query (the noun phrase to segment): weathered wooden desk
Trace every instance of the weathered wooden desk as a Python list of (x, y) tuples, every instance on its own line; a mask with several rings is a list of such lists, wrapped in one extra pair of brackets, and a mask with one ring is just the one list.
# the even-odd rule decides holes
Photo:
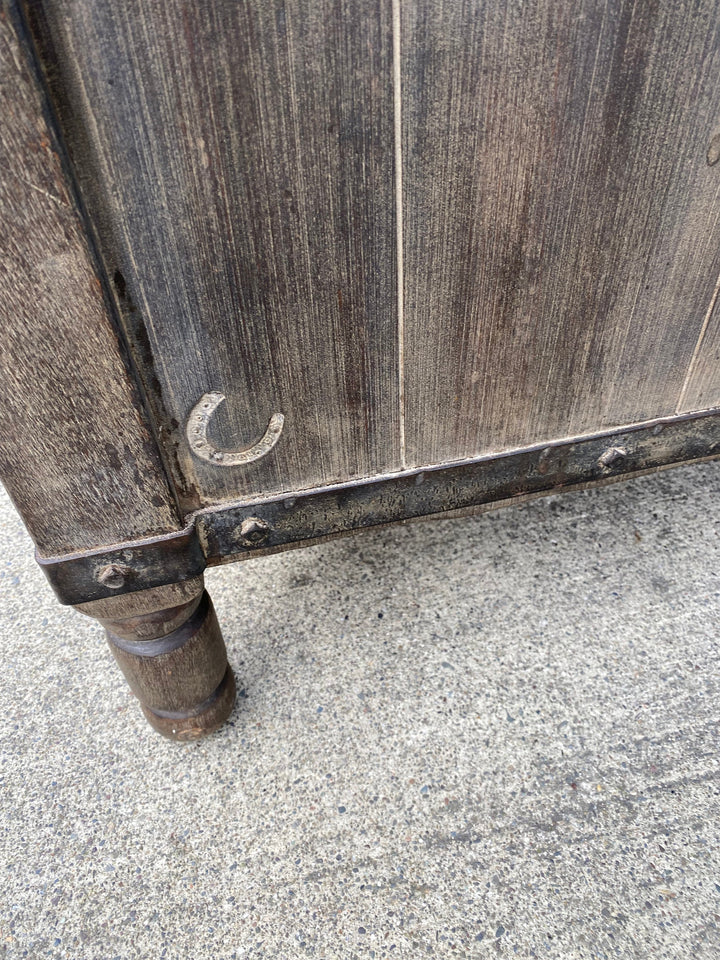
[(720, 318), (716, 309), (720, 261), (720, 14), (713, 0), (698, 0), (691, 9), (670, 0), (457, 0), (216, 0), (200, 3), (140, 0), (1, 0), (0, 142), (2, 147), (0, 294), (2, 316), (0, 473), (38, 547), (38, 559), (61, 600), (106, 623), (111, 648), (152, 724), (164, 734), (189, 739), (218, 727), (232, 707), (235, 687), (212, 606), (203, 588), (204, 567), (394, 520), (470, 508), (720, 455)]

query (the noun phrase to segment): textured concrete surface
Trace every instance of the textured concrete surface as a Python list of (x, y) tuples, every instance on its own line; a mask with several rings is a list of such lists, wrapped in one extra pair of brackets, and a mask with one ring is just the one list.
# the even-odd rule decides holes
[(56, 603), (33, 561), (30, 543), (6, 498), (0, 502), (0, 583), (2, 718), (0, 746), (0, 956), (67, 958), (369, 958), (398, 957), (715, 958), (720, 954), (720, 810), (718, 752), (720, 629), (720, 463), (670, 471), (598, 491), (569, 494), (476, 518), (395, 527), (277, 557), (210, 571), (207, 577), (243, 695), (229, 727), (208, 741), (186, 746), (165, 742), (147, 727), (108, 654), (98, 626)]

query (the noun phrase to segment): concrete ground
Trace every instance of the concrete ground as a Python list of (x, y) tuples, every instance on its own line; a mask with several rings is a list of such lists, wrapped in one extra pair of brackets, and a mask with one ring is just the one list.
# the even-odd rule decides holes
[(7, 499), (0, 501), (0, 639), (2, 702), (0, 825), (0, 956), (105, 960), (422, 957), (717, 958), (720, 954), (720, 803), (718, 749), (720, 636), (720, 463), (679, 469), (590, 492), (570, 493), (481, 517), (393, 527), (280, 556), (213, 570), (207, 576), (242, 693), (231, 722), (220, 734), (191, 746), (166, 742), (148, 728), (108, 653), (98, 625), (57, 604), (33, 560), (30, 542)]

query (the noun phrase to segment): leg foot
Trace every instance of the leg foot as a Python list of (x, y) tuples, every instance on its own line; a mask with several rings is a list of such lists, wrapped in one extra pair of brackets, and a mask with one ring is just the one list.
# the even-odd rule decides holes
[(227, 660), (226, 650), (212, 603), (200, 577), (188, 582), (80, 605), (77, 609), (98, 619), (105, 626), (109, 646), (130, 687), (140, 701), (144, 714), (154, 729), (169, 738), (186, 741), (200, 738), (218, 729), (231, 713), (235, 699), (235, 681)]
[(198, 739), (219, 729), (231, 713), (236, 697), (235, 679), (232, 670), (228, 664), (221, 683), (213, 694), (205, 701), (190, 711), (154, 711), (142, 703), (142, 710), (147, 720), (157, 731), (167, 737), (183, 741)]

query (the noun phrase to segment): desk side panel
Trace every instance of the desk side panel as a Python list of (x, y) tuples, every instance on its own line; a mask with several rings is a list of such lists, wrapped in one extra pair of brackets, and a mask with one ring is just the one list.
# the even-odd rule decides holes
[(123, 359), (53, 135), (45, 116), (43, 100), (9, 5), (0, 5), (0, 244), (0, 476), (42, 554), (53, 555), (178, 530), (177, 513), (153, 439), (145, 423), (141, 406)]
[[(371, 476), (399, 468), (393, 117), (392, 21), (390, 0), (306, 0), (193, 3), (93, 2), (89, 0), (41, 0), (28, 10), (84, 200), (97, 229), (99, 244), (133, 354), (147, 391), (184, 509)], [(185, 428), (194, 406), (209, 391), (226, 395), (208, 429), (214, 446), (229, 451), (251, 447), (262, 436), (273, 414), (284, 414), (283, 434), (263, 457), (241, 464), (207, 462), (190, 453)]]
[[(709, 152), (720, 128), (720, 21), (714, 0), (701, 0), (690, 7), (670, 1), (531, 0), (527, 3), (425, 0), (401, 5), (405, 268), (406, 426), (409, 463), (419, 465), (476, 456), (674, 414), (720, 270), (720, 167)], [(718, 390), (708, 392), (700, 406), (714, 406)]]

